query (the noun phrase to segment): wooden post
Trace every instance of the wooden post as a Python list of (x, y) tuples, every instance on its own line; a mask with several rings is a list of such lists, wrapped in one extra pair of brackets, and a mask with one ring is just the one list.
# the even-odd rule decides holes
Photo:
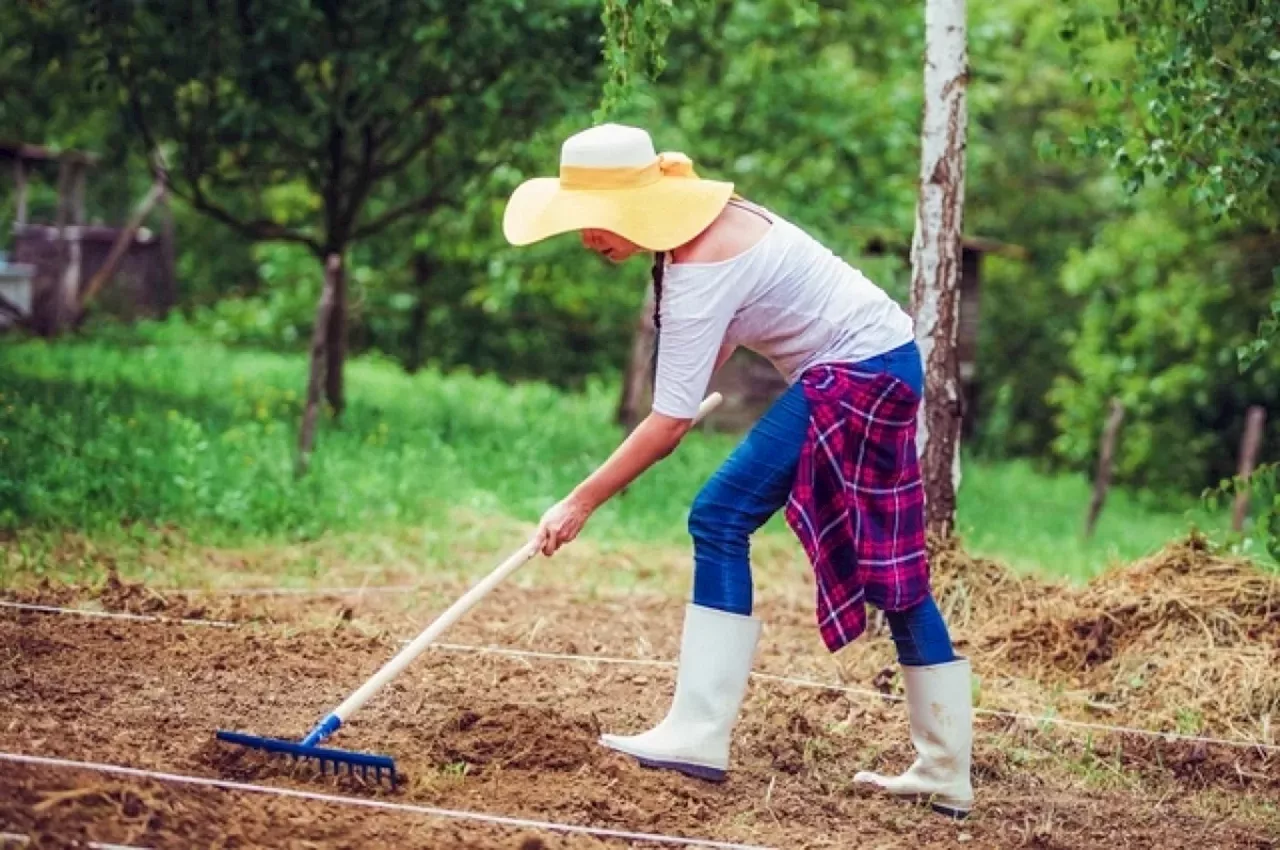
[(80, 313), (79, 300), (82, 263), (82, 229), (76, 225), (62, 228), (60, 241), (62, 248), (64, 261), (56, 314), (57, 318), (56, 327), (60, 330), (73, 324)]
[(1111, 478), (1117, 436), (1124, 417), (1124, 406), (1118, 398), (1111, 398), (1110, 411), (1103, 430), (1093, 492), (1086, 520), (1084, 537), (1091, 537), (1104, 504)]
[(68, 209), (71, 225), (84, 225), (86, 216), (86, 177), (87, 167), (82, 163), (76, 162), (71, 165), (69, 180), (69, 188)]
[[(1245, 481), (1252, 476), (1255, 468), (1266, 418), (1266, 412), (1264, 408), (1255, 405), (1250, 407), (1247, 412), (1245, 428), (1242, 438), (1239, 457), (1238, 476)], [(1249, 487), (1244, 486), (1237, 492), (1233, 509), (1232, 529), (1237, 532), (1242, 531), (1248, 512), (1250, 497)]]
[(73, 169), (72, 163), (65, 158), (60, 161), (56, 191), (57, 197), (55, 224), (59, 229), (64, 228), (70, 223), (71, 211), (71, 173)]
[(14, 159), (14, 175), (16, 191), (16, 213), (15, 224), (20, 225), (26, 225), (28, 216), (28, 188), (25, 162), (20, 156)]
[(338, 254), (330, 254), (326, 261), (325, 280), (313, 330), (310, 355), (310, 369), (304, 410), (299, 435), (298, 453), (295, 472), (299, 478), (306, 474), (313, 446), (315, 428), (324, 389), (328, 360), (326, 351), (331, 317), (334, 309), (337, 288), (342, 272), (342, 261)]

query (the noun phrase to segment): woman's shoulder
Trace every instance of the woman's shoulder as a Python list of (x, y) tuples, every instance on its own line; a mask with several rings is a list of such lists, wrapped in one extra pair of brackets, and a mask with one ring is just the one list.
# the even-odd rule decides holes
[(755, 214), (738, 209), (726, 208), (712, 225), (688, 243), (675, 249), (668, 258), (669, 268), (689, 273), (726, 267), (745, 260), (751, 256), (759, 246), (770, 238), (776, 226), (773, 221), (759, 218)]

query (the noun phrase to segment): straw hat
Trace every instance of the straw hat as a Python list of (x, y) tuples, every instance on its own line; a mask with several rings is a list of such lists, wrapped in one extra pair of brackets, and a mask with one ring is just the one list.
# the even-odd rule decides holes
[(575, 134), (562, 143), (559, 178), (534, 178), (517, 187), (506, 207), (503, 224), (505, 237), (514, 245), (526, 245), (563, 233), (590, 228), (611, 231), (646, 249), (665, 252), (691, 240), (714, 221), (732, 195), (734, 184), (697, 178), (691, 160), (682, 153), (656, 153), (649, 133), (639, 128), (606, 123)]

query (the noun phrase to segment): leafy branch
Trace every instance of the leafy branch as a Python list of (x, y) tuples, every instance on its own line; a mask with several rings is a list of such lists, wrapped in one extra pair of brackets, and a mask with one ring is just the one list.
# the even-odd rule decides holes
[(664, 49), (671, 27), (675, 0), (603, 0), (601, 16), (605, 29), (603, 54), (608, 75), (604, 87), (602, 102), (594, 117), (597, 122), (605, 120), (629, 100), (634, 92), (637, 78), (656, 79), (666, 67)]

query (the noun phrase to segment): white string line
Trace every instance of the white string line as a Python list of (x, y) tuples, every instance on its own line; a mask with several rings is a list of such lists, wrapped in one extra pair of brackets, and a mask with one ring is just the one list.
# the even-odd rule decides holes
[(183, 774), (162, 772), (113, 764), (0, 752), (0, 760), (47, 767), (75, 769), (232, 791), (263, 794), (327, 803), (420, 814), (446, 819), (470, 821), (512, 827), (681, 846), (711, 848), (715, 850), (772, 850), (763, 846), (612, 829), (527, 819), (462, 810), (456, 810), (358, 797), (251, 784)]
[[(87, 842), (84, 846), (93, 850), (149, 850), (149, 848), (132, 845), (92, 842)], [(31, 837), (20, 833), (0, 832), (0, 843), (7, 842), (15, 842), (24, 845), (31, 843)]]
[[(1180, 741), (1257, 749), (1268, 752), (1280, 752), (1280, 745), (1245, 739), (1227, 739), (1159, 731), (1135, 727), (1101, 724), (1056, 717), (1051, 715), (1038, 715), (994, 709), (973, 708), (974, 714), (1005, 719), (1065, 726), (1097, 731), (1117, 732), (1162, 739), (1167, 742)], [(678, 667), (678, 663), (670, 661), (587, 655), (576, 655), (463, 644), (435, 643), (432, 648), (453, 651), (572, 662), (640, 666)], [(751, 678), (812, 689), (835, 691), (868, 698), (904, 702), (904, 696), (855, 687), (752, 671)]]
[[(398, 584), (338, 587), (303, 588), (281, 587), (263, 587), (199, 588), (195, 587), (157, 588), (157, 592), (182, 594), (186, 596), (206, 596), (212, 594), (220, 594), (232, 596), (259, 596), (263, 597), (282, 596), (317, 597), (413, 592), (426, 590), (430, 587), (419, 584)], [(1213, 646), (1200, 648), (1204, 652), (1227, 654), (1238, 656), (1246, 653), (1270, 655), (1266, 647), (1228, 647)], [(662, 594), (645, 594), (656, 597)]]
[[(1039, 715), (995, 709), (975, 708), (973, 714), (1040, 724), (1047, 724), (1102, 732), (1127, 734), (1160, 739), (1166, 742), (1179, 741), (1255, 749), (1265, 752), (1280, 752), (1280, 745), (1247, 739), (1229, 739), (1073, 720), (1046, 714)], [(431, 648), (451, 651), (569, 662), (674, 668), (678, 662), (664, 660), (571, 654), (441, 642), (432, 644)], [(0, 606), (49, 613), (119, 618), (136, 621), (172, 622), (187, 625), (209, 625), (233, 628), (242, 625), (234, 622), (206, 620), (174, 620), (146, 615), (133, 615), (49, 606), (36, 606), (0, 601)], [(752, 671), (751, 678), (806, 688), (835, 691), (868, 698), (904, 702), (906, 697), (862, 688)], [(409, 640), (399, 640), (400, 645), (408, 644)]]
[(195, 595), (220, 594), (235, 596), (336, 596), (408, 592), (422, 589), (417, 585), (406, 584), (404, 585), (386, 585), (316, 588), (263, 587), (217, 588), (181, 588), (159, 589), (160, 593), (178, 593), (189, 596)]
[(156, 615), (135, 614), (123, 612), (100, 611), (91, 609), (73, 608), (0, 600), (0, 608), (32, 612), (83, 616), (139, 622), (149, 622), (172, 623), (190, 626), (204, 626), (226, 628), (238, 628), (241, 624), (235, 622), (203, 619), (173, 618)]

